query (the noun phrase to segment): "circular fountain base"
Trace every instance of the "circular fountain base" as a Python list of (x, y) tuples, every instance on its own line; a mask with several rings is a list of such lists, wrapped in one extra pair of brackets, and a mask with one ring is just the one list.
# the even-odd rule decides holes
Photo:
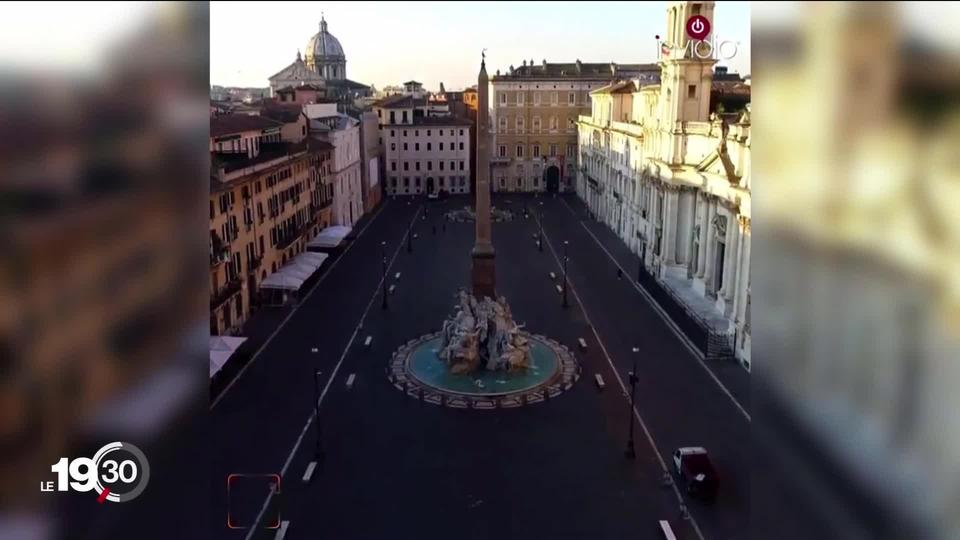
[(442, 338), (439, 332), (420, 337), (400, 347), (393, 355), (387, 372), (395, 387), (402, 390), (409, 396), (430, 403), (459, 408), (490, 409), (516, 407), (549, 399), (570, 388), (580, 375), (580, 370), (571, 350), (547, 337), (521, 332), (530, 341), (530, 366), (516, 371), (492, 371), (482, 370), (467, 374), (453, 374), (445, 362), (438, 357)]

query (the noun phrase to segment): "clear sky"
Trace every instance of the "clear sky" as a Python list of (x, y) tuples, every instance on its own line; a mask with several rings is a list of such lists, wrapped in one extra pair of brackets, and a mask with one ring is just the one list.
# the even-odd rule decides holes
[[(267, 78), (290, 64), (312, 35), (318, 32), (322, 11), (328, 24), (328, 30), (340, 41), (347, 57), (347, 78), (380, 88), (413, 79), (424, 83), (427, 89), (436, 90), (441, 81), (450, 90), (475, 84), (481, 49), (487, 48), (488, 71), (504, 70), (525, 60), (556, 62), (605, 62), (630, 63), (655, 61), (656, 49), (655, 35), (665, 33), (667, 2), (282, 2), (211, 2), (210, 83), (226, 86), (268, 86)], [(737, 56), (729, 62), (731, 70), (750, 73), (750, 7), (748, 2), (720, 2), (716, 4), (714, 27), (718, 39), (740, 42)]]

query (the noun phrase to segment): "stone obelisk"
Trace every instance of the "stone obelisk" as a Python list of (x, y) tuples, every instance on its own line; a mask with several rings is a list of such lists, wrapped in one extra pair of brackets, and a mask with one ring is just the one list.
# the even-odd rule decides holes
[(488, 108), (488, 78), (485, 66), (485, 54), (482, 52), (482, 61), (478, 81), (477, 142), (476, 179), (476, 233), (475, 244), (471, 252), (472, 262), (472, 291), (474, 296), (481, 300), (485, 296), (495, 299), (495, 251), (492, 243), (490, 205), (490, 158)]

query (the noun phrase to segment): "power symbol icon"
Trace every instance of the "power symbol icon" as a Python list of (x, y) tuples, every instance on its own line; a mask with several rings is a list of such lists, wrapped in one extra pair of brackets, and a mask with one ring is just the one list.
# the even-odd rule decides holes
[(701, 15), (694, 15), (688, 19), (686, 26), (688, 36), (693, 39), (702, 40), (707, 37), (710, 31), (710, 23), (708, 19)]

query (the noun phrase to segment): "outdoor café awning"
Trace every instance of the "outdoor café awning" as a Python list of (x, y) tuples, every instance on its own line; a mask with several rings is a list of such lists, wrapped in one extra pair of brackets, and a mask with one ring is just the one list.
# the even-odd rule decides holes
[(210, 370), (209, 374), (211, 378), (222, 368), (234, 353), (247, 338), (227, 336), (210, 336), (209, 354)]
[(348, 226), (332, 226), (326, 228), (306, 244), (308, 248), (334, 248), (340, 245), (353, 229)]
[(299, 290), (305, 281), (321, 266), (329, 255), (323, 253), (303, 252), (290, 261), (280, 269), (267, 277), (260, 285), (261, 289)]

